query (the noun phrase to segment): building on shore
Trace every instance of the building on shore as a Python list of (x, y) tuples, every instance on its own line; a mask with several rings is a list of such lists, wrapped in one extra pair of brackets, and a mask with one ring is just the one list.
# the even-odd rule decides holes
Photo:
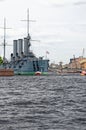
[(60, 63), (58, 64), (51, 63), (49, 67), (49, 71), (57, 72), (61, 72), (59, 73), (64, 72), (81, 72), (82, 70), (86, 70), (86, 58), (84, 57), (79, 57), (75, 58), (76, 57), (72, 58), (71, 58), (68, 64), (64, 64), (64, 66), (62, 62), (58, 62)]

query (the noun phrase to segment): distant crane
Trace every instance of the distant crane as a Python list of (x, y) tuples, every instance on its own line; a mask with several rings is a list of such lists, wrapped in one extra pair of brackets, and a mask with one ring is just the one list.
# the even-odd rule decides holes
[(85, 49), (83, 48), (82, 54), (82, 58), (84, 58), (85, 53)]

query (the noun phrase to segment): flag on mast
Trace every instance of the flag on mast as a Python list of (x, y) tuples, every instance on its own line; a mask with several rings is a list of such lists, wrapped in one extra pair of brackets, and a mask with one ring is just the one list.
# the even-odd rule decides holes
[(49, 54), (48, 50), (47, 52), (46, 50), (46, 54)]
[(49, 54), (48, 50), (47, 52), (46, 50), (46, 60), (47, 58), (47, 54)]

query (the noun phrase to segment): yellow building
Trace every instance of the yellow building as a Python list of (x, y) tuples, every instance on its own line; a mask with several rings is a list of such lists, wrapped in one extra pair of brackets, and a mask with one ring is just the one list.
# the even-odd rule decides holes
[(83, 69), (86, 69), (86, 58), (80, 57), (79, 58), (71, 59), (70, 58), (69, 68), (74, 68), (81, 69), (79, 68)]
[(82, 69), (86, 69), (86, 59), (82, 59), (80, 62), (81, 67)]

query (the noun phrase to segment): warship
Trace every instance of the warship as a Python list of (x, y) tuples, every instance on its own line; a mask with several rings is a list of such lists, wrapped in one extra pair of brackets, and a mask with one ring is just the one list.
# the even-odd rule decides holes
[[(49, 59), (45, 58), (45, 59), (42, 57), (36, 57), (34, 53), (30, 50), (31, 42), (31, 38), (29, 32), (29, 14), (26, 16), (28, 16), (27, 23), (28, 24), (27, 28), (28, 32), (27, 30), (27, 36), (22, 39), (13, 40), (13, 53), (11, 53), (10, 60), (11, 61), (5, 61), (1, 66), (0, 64), (0, 68), (11, 69), (13, 70), (15, 75), (46, 75), (48, 72), (49, 63)], [(4, 60), (5, 58), (5, 46), (6, 46), (4, 41)], [(5, 42), (5, 39), (4, 40)]]
[[(30, 49), (31, 44), (30, 41), (30, 37), (29, 33), (27, 37), (23, 39), (13, 40), (13, 53), (11, 53), (11, 59), (9, 63), (6, 63), (6, 66), (4, 67), (9, 68), (14, 70), (14, 74), (19, 75), (34, 75), (40, 72), (42, 72), (39, 74), (43, 74), (41, 75), (47, 74), (49, 65), (49, 60), (47, 59), (43, 59), (43, 57), (39, 57), (39, 58), (34, 55), (34, 54)], [(24, 49), (23, 51), (23, 47), (24, 45)]]

